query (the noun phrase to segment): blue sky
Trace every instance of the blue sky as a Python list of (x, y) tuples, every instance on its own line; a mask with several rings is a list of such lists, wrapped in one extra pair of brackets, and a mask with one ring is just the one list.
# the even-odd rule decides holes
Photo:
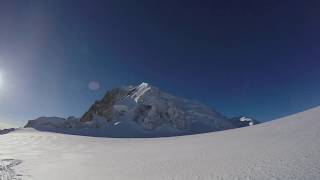
[[(199, 2), (189, 1), (76, 1), (15, 1), (0, 1), (0, 74), (3, 80), (0, 90), (0, 120), (22, 125), (26, 120), (42, 116), (61, 116), (66, 117), (70, 115), (81, 116), (95, 100), (100, 99), (109, 88), (146, 82), (172, 94), (201, 101), (228, 116), (248, 115), (262, 121), (270, 120), (320, 105), (320, 36), (319, 9), (320, 5), (318, 1), (272, 1), (203, 1)], [(90, 90), (87, 85), (92, 81), (97, 81), (102, 86), (97, 90)]]

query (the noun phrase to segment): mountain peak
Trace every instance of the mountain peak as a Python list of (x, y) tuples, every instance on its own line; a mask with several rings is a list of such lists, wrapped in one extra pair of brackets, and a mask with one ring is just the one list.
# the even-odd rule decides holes
[[(95, 102), (83, 116), (79, 119), (71, 118), (59, 120), (59, 122), (54, 122), (50, 119), (46, 120), (36, 120), (28, 122), (28, 127), (34, 127), (38, 128), (45, 127), (48, 129), (61, 127), (62, 131), (80, 132), (79, 129), (82, 131), (91, 130), (94, 134), (99, 130), (100, 136), (115, 137), (153, 137), (170, 136), (192, 134), (224, 130), (251, 125), (246, 122), (241, 122), (247, 119), (239, 119), (232, 121), (221, 114), (213, 110), (212, 108), (195, 101), (177, 97), (163, 91), (144, 82), (136, 86), (125, 86), (121, 88), (116, 88), (109, 90), (101, 100)], [(67, 130), (71, 128), (73, 130)], [(77, 131), (73, 129), (78, 129)]]
[(240, 117), (235, 117), (230, 120), (237, 126), (240, 127), (250, 126), (255, 125), (260, 123), (260, 122), (252, 118), (251, 118), (244, 116), (238, 116)]

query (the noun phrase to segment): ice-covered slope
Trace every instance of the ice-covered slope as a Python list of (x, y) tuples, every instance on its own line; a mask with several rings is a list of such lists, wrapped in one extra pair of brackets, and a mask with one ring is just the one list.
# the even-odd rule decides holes
[[(23, 180), (68, 180), (75, 179), (79, 180), (98, 179), (127, 180), (226, 180), (303, 180), (320, 180), (320, 107), (318, 107), (301, 113), (259, 125), (217, 132), (195, 135), (166, 138), (138, 139), (118, 139), (77, 136), (37, 131), (33, 129), (23, 129), (4, 135), (0, 135), (0, 159), (5, 159), (4, 164), (11, 164), (12, 177), (17, 177), (18, 173)], [(3, 168), (2, 174), (8, 173), (8, 168)]]

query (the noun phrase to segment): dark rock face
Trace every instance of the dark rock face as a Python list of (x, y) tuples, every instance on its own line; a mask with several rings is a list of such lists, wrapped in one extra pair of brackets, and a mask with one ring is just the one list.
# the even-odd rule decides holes
[(113, 106), (117, 100), (118, 100), (126, 96), (129, 92), (124, 90), (124, 89), (116, 88), (117, 89), (112, 89), (112, 90), (107, 92), (103, 99), (100, 101), (96, 101), (90, 108), (82, 117), (80, 120), (80, 122), (87, 122), (92, 120), (94, 114), (102, 117), (106, 118), (107, 121), (110, 121), (113, 117)]
[(15, 128), (11, 128), (7, 129), (3, 129), (1, 130), (0, 128), (0, 135), (6, 134), (16, 130)]

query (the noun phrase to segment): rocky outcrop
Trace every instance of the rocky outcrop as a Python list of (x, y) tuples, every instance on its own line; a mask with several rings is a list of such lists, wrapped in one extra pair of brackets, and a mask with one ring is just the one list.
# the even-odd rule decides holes
[(15, 128), (10, 128), (8, 129), (0, 129), (0, 135), (6, 134), (12, 132), (16, 130)]
[(94, 114), (102, 117), (106, 118), (107, 121), (111, 121), (113, 118), (113, 106), (116, 102), (122, 98), (123, 98), (129, 94), (129, 93), (127, 90), (119, 88), (115, 88), (117, 89), (112, 89), (112, 90), (107, 92), (103, 99), (100, 101), (96, 101), (90, 108), (82, 117), (80, 120), (80, 122), (87, 122), (92, 120), (94, 116), (93, 117)]

